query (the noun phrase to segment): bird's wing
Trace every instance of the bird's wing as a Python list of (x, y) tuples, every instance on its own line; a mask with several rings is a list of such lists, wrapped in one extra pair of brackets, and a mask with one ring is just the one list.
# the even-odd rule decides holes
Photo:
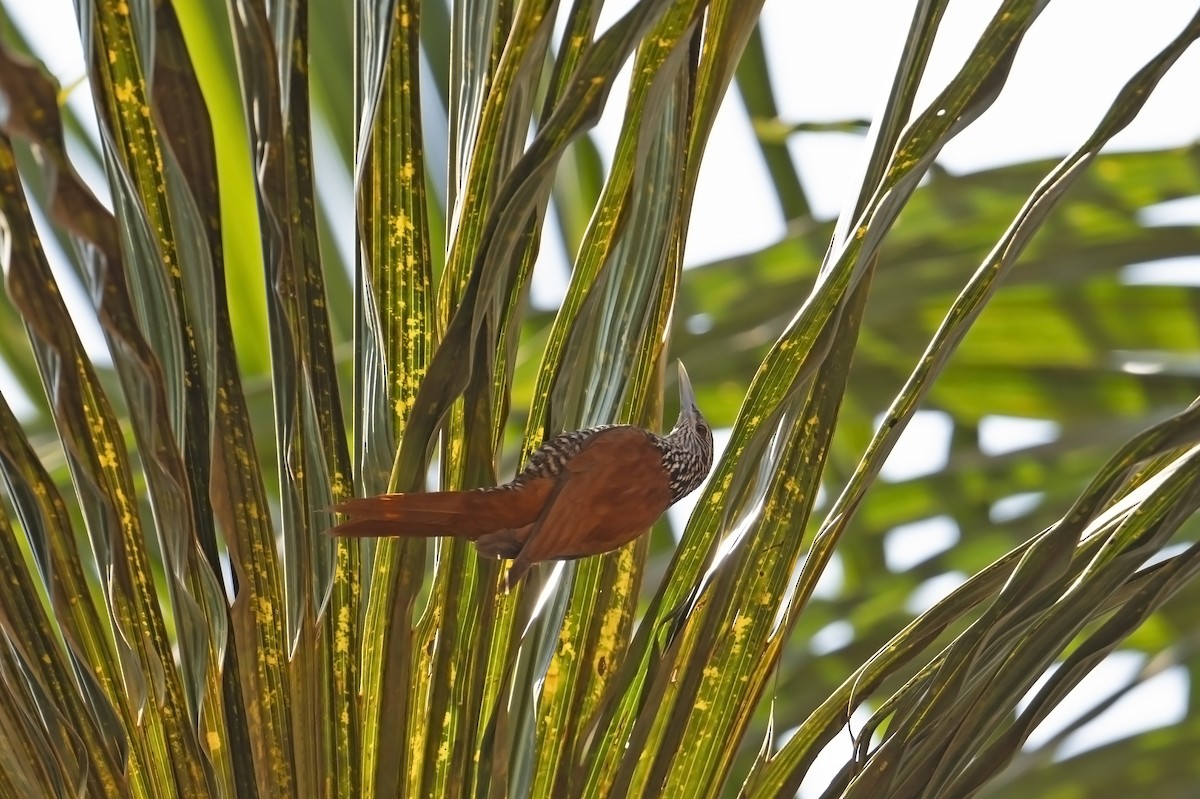
[(630, 427), (615, 427), (599, 433), (567, 463), (541, 517), (535, 522), (514, 567), (523, 570), (530, 564), (546, 560), (589, 555), (610, 550), (625, 543), (651, 524), (664, 510), (669, 499), (669, 482), (663, 469), (661, 453), (644, 431)]

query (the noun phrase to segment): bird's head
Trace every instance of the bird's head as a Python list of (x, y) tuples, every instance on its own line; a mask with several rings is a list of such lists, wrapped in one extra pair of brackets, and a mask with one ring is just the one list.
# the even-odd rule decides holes
[(678, 362), (678, 371), (680, 398), (680, 409), (678, 418), (667, 439), (681, 458), (678, 465), (683, 472), (681, 489), (686, 488), (683, 493), (688, 493), (701, 483), (711, 468), (713, 457), (713, 434), (710, 426), (697, 406), (693, 388), (683, 364)]

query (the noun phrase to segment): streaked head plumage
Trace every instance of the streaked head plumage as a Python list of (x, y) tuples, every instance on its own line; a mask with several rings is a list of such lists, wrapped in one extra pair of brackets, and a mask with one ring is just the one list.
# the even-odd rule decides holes
[(683, 363), (679, 361), (678, 368), (680, 403), (679, 415), (673, 429), (664, 439), (664, 465), (671, 476), (672, 502), (676, 501), (697, 488), (707, 476), (711, 468), (713, 459), (713, 434), (710, 426), (697, 405), (693, 388)]

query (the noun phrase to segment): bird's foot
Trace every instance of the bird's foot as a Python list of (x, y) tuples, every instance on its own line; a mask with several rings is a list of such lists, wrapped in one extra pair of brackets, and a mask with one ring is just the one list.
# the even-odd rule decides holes
[(508, 559), (516, 558), (524, 544), (517, 539), (516, 531), (510, 530), (500, 530), (482, 535), (476, 540), (476, 548), (481, 555), (497, 558)]

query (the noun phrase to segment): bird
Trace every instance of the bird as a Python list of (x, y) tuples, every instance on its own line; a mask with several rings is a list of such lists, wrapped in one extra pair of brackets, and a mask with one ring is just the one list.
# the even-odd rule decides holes
[(547, 561), (572, 560), (609, 552), (631, 541), (650, 528), (670, 506), (702, 485), (713, 462), (713, 432), (697, 405), (686, 369), (678, 362), (680, 409), (674, 428), (664, 436), (634, 425), (602, 425), (564, 433), (547, 441), (531, 455), (523, 470), (507, 483), (478, 489), (419, 493), (390, 493), (351, 499), (330, 508), (350, 518), (327, 531), (336, 537), (452, 537), (473, 540), (480, 555), (513, 560), (506, 575), (506, 588), (513, 588), (534, 564)]

